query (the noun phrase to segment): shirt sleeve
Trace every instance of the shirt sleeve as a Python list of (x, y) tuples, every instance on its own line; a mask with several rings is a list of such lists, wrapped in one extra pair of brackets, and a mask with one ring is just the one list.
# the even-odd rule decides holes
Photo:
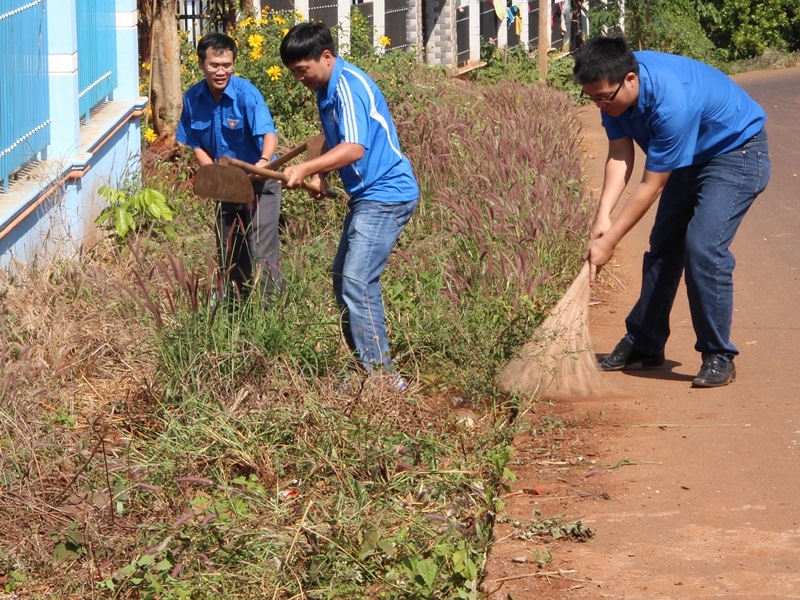
[(247, 119), (251, 126), (252, 135), (259, 140), (265, 135), (271, 133), (277, 135), (273, 118), (260, 91), (254, 86), (246, 92), (246, 99), (245, 103), (247, 114)]
[(194, 136), (194, 132), (191, 126), (191, 110), (188, 102), (186, 96), (184, 96), (181, 116), (178, 125), (176, 133), (176, 141), (189, 147), (196, 148), (200, 146), (199, 140)]
[(605, 113), (601, 111), (601, 122), (606, 132), (607, 138), (611, 141), (621, 139), (628, 136), (624, 129), (620, 125), (617, 119), (610, 117)]

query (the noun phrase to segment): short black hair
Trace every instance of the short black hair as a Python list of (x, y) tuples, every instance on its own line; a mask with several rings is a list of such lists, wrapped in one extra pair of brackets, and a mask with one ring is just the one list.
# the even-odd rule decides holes
[(300, 60), (318, 60), (327, 49), (332, 55), (336, 56), (336, 49), (330, 29), (323, 23), (302, 22), (296, 25), (284, 36), (280, 46), (280, 57), (286, 67)]
[(197, 55), (200, 61), (204, 63), (206, 59), (208, 49), (210, 48), (214, 50), (219, 54), (227, 50), (232, 52), (234, 61), (236, 60), (237, 52), (237, 47), (235, 42), (232, 38), (225, 34), (215, 32), (204, 35), (198, 43), (197, 48)]
[(621, 83), (628, 73), (632, 72), (639, 76), (639, 64), (633, 52), (628, 45), (624, 37), (615, 37), (597, 36), (588, 41), (576, 51), (573, 73), (575, 79), (580, 85), (605, 81), (612, 83)]

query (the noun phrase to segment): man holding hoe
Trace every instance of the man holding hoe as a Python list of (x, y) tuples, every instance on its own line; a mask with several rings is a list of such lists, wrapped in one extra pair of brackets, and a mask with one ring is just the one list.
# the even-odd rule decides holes
[[(626, 320), (627, 333), (613, 351), (600, 360), (600, 368), (609, 371), (627, 369), (635, 365), (653, 369), (665, 364), (664, 348), (670, 333), (669, 317), (683, 272), (696, 338), (695, 349), (702, 354), (702, 367), (691, 385), (701, 388), (725, 386), (735, 380), (734, 358), (739, 352), (730, 340), (733, 306), (733, 272), (735, 261), (729, 248), (745, 213), (770, 179), (771, 165), (764, 125), (767, 117), (761, 107), (727, 76), (713, 67), (684, 57), (648, 51), (632, 52), (623, 38), (596, 37), (583, 46), (577, 53), (573, 72), (585, 95), (599, 107), (609, 143), (603, 186), (585, 257), (590, 263), (590, 280), (612, 257), (615, 247), (660, 197), (648, 251), (644, 256), (641, 295)], [(610, 216), (629, 180), (634, 161), (634, 141), (647, 155), (643, 177), (614, 221)]]
[[(235, 40), (221, 33), (208, 33), (197, 43), (198, 62), (205, 78), (190, 88), (184, 95), (182, 112), (176, 136), (177, 141), (192, 148), (195, 157), (200, 166), (212, 164), (225, 156), (239, 159), (263, 167), (274, 159), (278, 141), (273, 119), (260, 91), (250, 82), (233, 74), (237, 51)], [(279, 226), (281, 187), (277, 180), (253, 181), (253, 202), (246, 204), (217, 202), (216, 210), (219, 259), (223, 279), (229, 279), (221, 292), (224, 297), (229, 292), (247, 297), (256, 281), (262, 296), (259, 300), (265, 304), (283, 291), (284, 283), (279, 261)]]
[[(321, 123), (327, 146), (319, 157), (284, 169), (288, 188), (298, 188), (308, 176), (319, 182), (323, 193), (312, 195), (321, 199), (326, 190), (325, 175), (337, 169), (346, 192), (350, 196), (342, 233), (332, 269), (334, 294), (342, 315), (342, 331), (348, 345), (357, 355), (366, 371), (396, 372), (389, 349), (384, 317), (380, 278), (398, 237), (410, 219), (418, 201), (419, 191), (411, 164), (400, 149), (398, 137), (383, 94), (366, 73), (337, 56), (331, 32), (323, 23), (299, 23), (287, 33), (280, 46), (281, 59), (296, 79), (316, 94)], [(403, 391), (407, 384), (398, 374), (392, 380), (398, 391)]]

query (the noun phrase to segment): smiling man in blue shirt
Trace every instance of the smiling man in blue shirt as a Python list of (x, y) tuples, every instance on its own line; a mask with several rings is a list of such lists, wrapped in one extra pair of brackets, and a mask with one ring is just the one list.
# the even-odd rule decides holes
[[(176, 136), (177, 141), (192, 148), (195, 158), (201, 166), (215, 162), (225, 155), (263, 167), (274, 158), (278, 140), (272, 117), (260, 91), (248, 81), (233, 74), (237, 50), (233, 39), (221, 33), (210, 33), (201, 38), (197, 48), (198, 62), (206, 78), (191, 87), (184, 95), (182, 113)], [(237, 295), (246, 295), (257, 278), (262, 296), (261, 301), (266, 303), (284, 288), (279, 261), (279, 227), (281, 187), (277, 181), (255, 181), (253, 185), (253, 202), (248, 205), (218, 202), (216, 210), (218, 251), (222, 276), (229, 279), (227, 286)]]
[[(315, 159), (283, 169), (288, 178), (287, 187), (296, 188), (310, 175), (326, 190), (325, 175), (337, 169), (349, 198), (347, 214), (332, 270), (334, 294), (342, 314), (342, 330), (349, 347), (357, 354), (364, 369), (370, 372), (377, 368), (389, 372), (396, 370), (390, 355), (386, 332), (380, 278), (398, 237), (410, 219), (418, 201), (419, 191), (411, 164), (401, 151), (396, 131), (383, 95), (366, 73), (337, 56), (330, 30), (322, 23), (301, 23), (290, 30), (283, 40), (280, 49), (282, 61), (297, 79), (315, 93), (327, 149)], [(395, 381), (398, 389), (403, 390), (406, 384), (398, 375)]]
[[(730, 340), (733, 306), (733, 272), (735, 261), (729, 249), (744, 215), (770, 179), (771, 164), (764, 126), (766, 119), (763, 109), (726, 75), (712, 67), (684, 57), (648, 51), (632, 52), (623, 38), (596, 37), (577, 51), (574, 74), (585, 95), (600, 108), (609, 143), (604, 182), (585, 257), (591, 265), (591, 279), (611, 258), (618, 243), (660, 197), (648, 251), (644, 256), (641, 295), (626, 320), (627, 333), (613, 351), (600, 360), (601, 369), (612, 371), (631, 367), (656, 368), (665, 363), (664, 348), (670, 333), (669, 317), (683, 272), (696, 339), (695, 349), (702, 354), (702, 367), (691, 385), (702, 388), (724, 386), (735, 380), (734, 358), (739, 352)], [(634, 162), (634, 141), (647, 155), (643, 177), (615, 219), (610, 216), (629, 180)]]

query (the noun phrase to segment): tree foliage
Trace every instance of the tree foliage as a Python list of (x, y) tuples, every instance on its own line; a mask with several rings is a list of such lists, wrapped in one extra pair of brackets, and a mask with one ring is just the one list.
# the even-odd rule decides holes
[(589, 0), (590, 19), (595, 30), (623, 30), (635, 49), (650, 49), (676, 53), (713, 63), (756, 56), (768, 48), (795, 50), (800, 46), (800, 0), (607, 0)]
[(710, 28), (711, 38), (718, 47), (727, 49), (729, 59), (749, 58), (763, 53), (767, 48), (796, 50), (800, 45), (798, 26), (800, 26), (800, 0), (712, 0), (720, 15), (720, 21)]

